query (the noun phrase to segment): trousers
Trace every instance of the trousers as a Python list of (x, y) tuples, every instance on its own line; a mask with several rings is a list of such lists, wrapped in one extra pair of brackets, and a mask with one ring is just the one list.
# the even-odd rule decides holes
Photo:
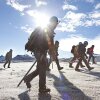
[(29, 82), (31, 82), (33, 78), (35, 78), (38, 74), (39, 76), (39, 89), (43, 89), (46, 88), (46, 72), (47, 66), (46, 65), (47, 61), (45, 60), (47, 60), (46, 56), (46, 52), (42, 52), (34, 51), (34, 55), (36, 59), (37, 63), (36, 70), (35, 70), (31, 73), (28, 75), (27, 75), (25, 79)]

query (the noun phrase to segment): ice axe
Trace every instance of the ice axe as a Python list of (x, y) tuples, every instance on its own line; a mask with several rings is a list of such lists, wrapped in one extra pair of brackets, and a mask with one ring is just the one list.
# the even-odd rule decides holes
[(36, 61), (33, 63), (33, 64), (24, 76), (17, 86), (18, 88), (22, 82), (27, 75), (33, 67), (35, 65)]

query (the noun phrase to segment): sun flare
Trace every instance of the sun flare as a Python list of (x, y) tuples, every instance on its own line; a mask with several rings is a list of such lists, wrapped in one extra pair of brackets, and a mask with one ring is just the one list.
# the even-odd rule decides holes
[(35, 16), (35, 20), (36, 26), (39, 26), (43, 28), (46, 27), (49, 21), (49, 16), (43, 13), (37, 13)]

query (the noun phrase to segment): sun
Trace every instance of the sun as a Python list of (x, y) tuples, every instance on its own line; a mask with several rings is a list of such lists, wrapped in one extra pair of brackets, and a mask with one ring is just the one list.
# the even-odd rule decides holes
[(47, 14), (41, 13), (37, 13), (35, 16), (35, 20), (36, 26), (40, 26), (42, 28), (46, 27), (49, 21), (49, 16)]

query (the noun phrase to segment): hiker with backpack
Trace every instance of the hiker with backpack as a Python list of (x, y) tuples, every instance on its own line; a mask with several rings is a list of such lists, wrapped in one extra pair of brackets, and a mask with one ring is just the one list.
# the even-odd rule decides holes
[(90, 67), (86, 59), (87, 58), (88, 58), (86, 54), (86, 47), (88, 44), (87, 40), (86, 42), (85, 40), (83, 44), (82, 42), (82, 44), (78, 46), (78, 52), (79, 58), (76, 66), (75, 71), (80, 71), (79, 66), (82, 61), (84, 62), (86, 66), (89, 70), (89, 71), (95, 68), (91, 67)]
[[(56, 63), (58, 70), (62, 70), (64, 68), (60, 66), (58, 56), (59, 54), (58, 53), (59, 41), (55, 41), (55, 45), (56, 55), (56, 59), (54, 60)], [(51, 56), (49, 52), (48, 52), (50, 56), (50, 61), (48, 62), (48, 66), (47, 71), (50, 71), (50, 67), (49, 69), (51, 62), (52, 64), (53, 59), (52, 58), (52, 54)]]
[(9, 52), (6, 53), (5, 60), (6, 60), (3, 66), (5, 69), (6, 64), (8, 64), (8, 68), (10, 68), (10, 64), (12, 59), (12, 49), (10, 49)]
[(95, 57), (93, 55), (94, 50), (93, 52), (94, 48), (94, 45), (91, 46), (91, 47), (87, 49), (87, 54), (89, 55), (88, 62), (89, 64), (91, 57), (92, 59), (93, 64), (96, 64), (95, 59)]
[[(79, 56), (77, 50), (78, 50), (78, 46), (82, 44), (82, 42), (79, 42), (79, 44), (75, 46), (74, 44), (72, 47), (71, 52), (73, 55), (73, 57), (69, 63), (69, 68), (73, 68), (72, 64), (76, 61), (75, 60), (79, 59)], [(80, 65), (81, 67), (85, 67), (82, 63), (81, 61)]]
[(27, 88), (31, 88), (31, 84), (30, 83), (34, 77), (35, 78), (38, 74), (39, 76), (39, 93), (45, 93), (50, 92), (50, 89), (46, 87), (46, 77), (47, 61), (47, 53), (48, 49), (50, 52), (50, 56), (51, 54), (54, 60), (56, 57), (56, 53), (54, 45), (54, 37), (55, 33), (54, 31), (57, 26), (59, 23), (58, 18), (55, 16), (54, 16), (50, 18), (48, 26), (46, 28), (42, 29), (40, 27), (35, 29), (32, 33), (31, 36), (25, 46), (25, 49), (32, 52), (32, 54), (33, 52), (37, 62), (36, 70), (31, 73), (24, 78), (24, 82), (26, 83)]

